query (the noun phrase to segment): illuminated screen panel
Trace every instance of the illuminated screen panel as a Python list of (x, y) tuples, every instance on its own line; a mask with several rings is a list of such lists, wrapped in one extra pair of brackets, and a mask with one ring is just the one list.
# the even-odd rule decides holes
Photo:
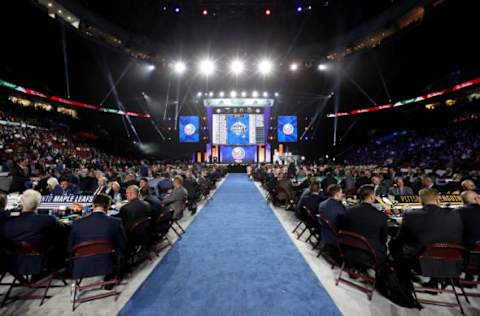
[(199, 116), (179, 116), (179, 141), (181, 142), (190, 143), (199, 142)]
[(280, 143), (285, 142), (297, 142), (297, 132), (298, 134), (297, 117), (295, 116), (278, 116), (278, 135), (277, 135), (279, 144)]
[(231, 163), (236, 162), (234, 163), (256, 162), (257, 148), (256, 146), (221, 146), (220, 155), (220, 162)]
[(212, 114), (212, 143), (220, 145), (255, 145), (264, 143), (265, 128), (264, 125), (264, 118), (263, 114)]

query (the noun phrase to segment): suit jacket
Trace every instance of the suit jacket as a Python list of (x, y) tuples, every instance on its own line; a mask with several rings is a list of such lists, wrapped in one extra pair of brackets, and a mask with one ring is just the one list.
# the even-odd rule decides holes
[(320, 194), (312, 194), (309, 189), (306, 189), (304, 193), (301, 197), (297, 205), (297, 210), (296, 208), (297, 215), (300, 219), (301, 218), (303, 213), (304, 213), (303, 207), (305, 206), (315, 214), (317, 213), (320, 202), (324, 200)]
[(443, 242), (448, 243), (462, 243), (463, 227), (462, 221), (458, 211), (433, 205), (425, 205), (422, 209), (410, 211), (404, 214), (397, 238), (400, 246), (402, 247), (403, 252), (406, 257), (415, 257), (427, 246), (431, 244)]
[(377, 185), (379, 186), (375, 186), (374, 192), (376, 196), (381, 196), (379, 197), (386, 196), (388, 192), (388, 188), (385, 186), (381, 184)]
[(67, 189), (63, 191), (63, 195), (80, 195), (81, 193), (79, 187), (77, 185), (71, 184)]
[(153, 222), (155, 222), (158, 217), (163, 213), (164, 209), (162, 206), (162, 202), (156, 196), (150, 195), (146, 197), (145, 197), (144, 201), (146, 201), (150, 206), (152, 214), (151, 212), (152, 223)]
[(187, 201), (188, 194), (187, 190), (182, 186), (181, 187), (175, 188), (174, 188), (170, 194), (165, 197), (162, 201), (162, 204), (166, 206), (168, 208), (173, 210), (174, 211), (173, 218), (177, 219), (182, 217), (183, 215), (183, 211), (185, 204), (186, 199)]
[(336, 178), (332, 176), (327, 176), (321, 181), (321, 185), (322, 189), (326, 192), (328, 187), (329, 186), (333, 184), (338, 184), (338, 182)]
[(26, 188), (24, 183), (30, 180), (30, 173), (29, 171), (22, 168), (17, 164), (16, 164), (12, 167), (11, 174), (12, 178), (12, 182), (10, 188), (10, 192), (23, 192)]
[(111, 255), (99, 255), (89, 258), (81, 258), (74, 261), (72, 268), (72, 274), (73, 278), (78, 278), (109, 274), (113, 271), (116, 260), (122, 261), (125, 255), (127, 241), (125, 232), (121, 220), (117, 218), (107, 216), (104, 212), (93, 212), (92, 214), (79, 220), (75, 221), (72, 225), (68, 242), (68, 249), (70, 253), (76, 245), (84, 242), (100, 240), (106, 240), (112, 242), (114, 248), (116, 252), (116, 258)]
[(127, 204), (120, 208), (119, 213), (127, 233), (129, 233), (134, 223), (139, 219), (149, 217), (151, 214), (151, 210), (150, 206), (147, 202), (137, 199), (127, 203)]
[(461, 218), (463, 223), (463, 243), (468, 246), (473, 246), (476, 242), (480, 241), (480, 205), (470, 204), (458, 209)]
[(413, 195), (413, 189), (407, 186), (403, 186), (402, 188), (395, 186), (392, 187), (390, 187), (389, 192), (390, 195), (398, 196), (401, 195)]
[[(354, 232), (363, 236), (368, 239), (375, 251), (379, 262), (383, 262), (386, 258), (386, 243), (388, 238), (387, 231), (387, 216), (382, 212), (378, 210), (369, 203), (361, 203), (348, 209), (346, 213), (343, 217), (340, 223), (340, 229)], [(352, 257), (356, 257), (355, 260), (358, 263), (363, 264), (368, 262), (368, 257), (362, 252), (352, 252)]]
[[(325, 217), (338, 229), (339, 222), (346, 212), (346, 208), (341, 202), (336, 200), (332, 198), (328, 198), (328, 199), (320, 203), (318, 209), (318, 213)], [(336, 237), (333, 232), (331, 232), (329, 228), (325, 228), (322, 224), (321, 237), (322, 244), (328, 244), (337, 245), (337, 241)]]

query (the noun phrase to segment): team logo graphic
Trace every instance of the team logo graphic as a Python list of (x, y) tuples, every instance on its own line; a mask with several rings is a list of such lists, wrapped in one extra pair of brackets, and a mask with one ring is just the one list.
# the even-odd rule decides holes
[(231, 126), (231, 131), (237, 136), (241, 136), (245, 134), (247, 129), (247, 126), (244, 124), (238, 121)]
[(190, 124), (185, 125), (184, 129), (184, 133), (189, 136), (191, 136), (196, 133), (196, 128), (192, 123), (188, 123)]
[(244, 159), (246, 154), (245, 151), (242, 147), (235, 147), (232, 151), (232, 156), (234, 160), (242, 160)]
[(294, 132), (294, 126), (292, 124), (288, 123), (286, 123), (283, 127), (283, 133), (286, 135), (292, 135)]

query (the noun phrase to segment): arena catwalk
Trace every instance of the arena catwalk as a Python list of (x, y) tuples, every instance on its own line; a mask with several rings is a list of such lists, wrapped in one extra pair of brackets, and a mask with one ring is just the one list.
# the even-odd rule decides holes
[(298, 251), (254, 184), (243, 174), (230, 174), (223, 185), (218, 190), (213, 201), (207, 205), (185, 234), (183, 239), (179, 241), (154, 270), (121, 311), (119, 315), (154, 315), (160, 311), (166, 315), (341, 315), (336, 306), (304, 259)]

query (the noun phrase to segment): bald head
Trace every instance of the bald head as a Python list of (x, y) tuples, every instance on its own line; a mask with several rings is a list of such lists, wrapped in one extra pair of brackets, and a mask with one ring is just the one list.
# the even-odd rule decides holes
[(479, 204), (480, 206), (480, 195), (478, 194), (474, 191), (468, 190), (470, 191), (465, 191), (461, 193), (461, 197), (464, 204)]
[(472, 180), (468, 179), (463, 181), (462, 181), (461, 185), (463, 188), (463, 189), (468, 191), (472, 191), (476, 190), (476, 186), (474, 182)]

